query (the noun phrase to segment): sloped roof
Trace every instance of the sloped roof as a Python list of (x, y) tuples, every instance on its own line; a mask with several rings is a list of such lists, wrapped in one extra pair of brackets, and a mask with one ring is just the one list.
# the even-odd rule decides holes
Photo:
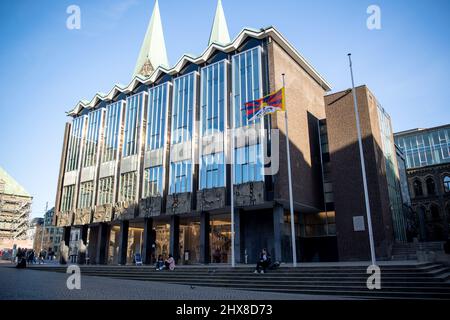
[(4, 183), (4, 190), (2, 193), (10, 195), (14, 195), (26, 197), (31, 197), (31, 195), (12, 177), (1, 167), (0, 168), (0, 180), (3, 185)]

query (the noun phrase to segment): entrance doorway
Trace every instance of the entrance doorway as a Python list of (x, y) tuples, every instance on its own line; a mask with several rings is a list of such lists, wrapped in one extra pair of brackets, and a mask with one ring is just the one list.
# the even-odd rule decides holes
[(230, 215), (218, 215), (216, 216), (211, 216), (210, 221), (210, 245), (211, 263), (231, 263), (231, 219)]
[(184, 264), (200, 264), (200, 218), (193, 218), (191, 219), (182, 219), (180, 222), (179, 247), (180, 247), (181, 263)]

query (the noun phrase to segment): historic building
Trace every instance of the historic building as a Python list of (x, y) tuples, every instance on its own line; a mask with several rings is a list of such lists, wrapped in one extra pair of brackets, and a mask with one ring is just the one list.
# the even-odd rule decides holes
[[(267, 248), (275, 261), (292, 262), (288, 183), (284, 115), (279, 113), (249, 122), (244, 105), (283, 87), (282, 74), (286, 74), (286, 97), (289, 116), (297, 253), (300, 261), (326, 261), (366, 259), (370, 253), (363, 244), (346, 255), (347, 243), (353, 235), (345, 236), (347, 224), (353, 226), (352, 214), (364, 215), (363, 209), (354, 214), (338, 204), (353, 199), (362, 194), (362, 185), (355, 182), (352, 197), (337, 195), (332, 172), (357, 161), (355, 155), (345, 163), (326, 165), (326, 161), (333, 163), (333, 151), (327, 151), (328, 144), (335, 149), (336, 143), (333, 134), (345, 127), (338, 127), (332, 115), (338, 112), (326, 110), (324, 96), (331, 86), (275, 28), (244, 29), (231, 41), (222, 6), (219, 0), (208, 47), (199, 57), (184, 55), (172, 68), (168, 62), (158, 2), (155, 6), (134, 72), (133, 80), (126, 86), (117, 85), (107, 94), (98, 94), (90, 101), (81, 101), (68, 114), (72, 119), (66, 124), (57, 193), (55, 223), (64, 229), (64, 244), (72, 243), (75, 233), (87, 247), (89, 262), (99, 264), (120, 264), (133, 263), (136, 253), (141, 254), (146, 264), (159, 255), (173, 254), (179, 263), (231, 263), (231, 197), (234, 201), (235, 250), (237, 263), (255, 263), (261, 248)], [(380, 135), (388, 120), (379, 123), (376, 140), (380, 149), (374, 170), (383, 167), (388, 174), (377, 176), (373, 183), (383, 183), (376, 200), (382, 199), (380, 210), (373, 213), (381, 231), (378, 237), (380, 258), (389, 258), (388, 246), (394, 239), (394, 225), (388, 214), (398, 214), (388, 207), (397, 201), (390, 190), (397, 187), (391, 177), (396, 169), (395, 165), (381, 159), (396, 157), (389, 134)], [(367, 233), (357, 230), (359, 243), (368, 242)], [(325, 119), (329, 112), (332, 126)], [(340, 221), (339, 210), (344, 212)]]
[(397, 133), (395, 137), (396, 144), (401, 148), (405, 155), (407, 171), (407, 178), (406, 182), (410, 190), (412, 206), (415, 213), (416, 221), (416, 235), (423, 241), (444, 241), (449, 237), (450, 219), (450, 125), (446, 125), (438, 127), (426, 129), (415, 129)]
[(18, 241), (27, 239), (27, 235), (29, 216), (31, 210), (32, 198), (27, 191), (2, 168), (0, 166), (0, 243), (8, 243), (8, 247), (11, 247), (10, 242)]
[[(329, 172), (329, 180), (333, 184), (325, 190), (333, 189), (334, 208), (336, 212), (336, 219), (337, 239), (340, 259), (349, 260), (366, 258), (369, 247), (367, 226), (358, 229), (357, 220), (367, 223), (365, 205), (362, 187), (363, 181), (359, 155), (359, 150), (352, 90), (350, 89), (325, 96), (326, 108), (326, 126), (328, 134), (327, 159), (324, 166)], [(397, 241), (402, 242), (406, 241), (406, 231), (407, 223), (403, 206), (399, 172), (390, 117), (371, 91), (365, 85), (355, 88), (359, 111), (371, 214), (375, 245), (377, 256), (386, 258), (390, 257), (393, 243)]]
[(51, 252), (58, 253), (60, 244), (63, 238), (63, 234), (64, 230), (53, 225), (53, 218), (55, 213), (55, 209), (53, 208), (45, 212), (43, 228), (44, 228), (43, 248), (47, 253)]

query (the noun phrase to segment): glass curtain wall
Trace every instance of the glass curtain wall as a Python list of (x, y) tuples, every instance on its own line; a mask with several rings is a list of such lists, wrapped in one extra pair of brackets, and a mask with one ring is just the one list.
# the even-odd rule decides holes
[(386, 164), (386, 175), (388, 186), (388, 190), (390, 201), (393, 216), (394, 230), (394, 234), (397, 241), (406, 241), (406, 220), (403, 213), (403, 206), (401, 197), (400, 178), (398, 173), (398, 169), (396, 165), (397, 157), (394, 145), (393, 146), (392, 139), (393, 135), (391, 125), (391, 120), (389, 116), (382, 107), (378, 104), (378, 115), (380, 126), (380, 130), (383, 152)]
[[(242, 184), (250, 182), (263, 181), (264, 177), (263, 154), (261, 136), (261, 131), (264, 127), (262, 119), (257, 119), (251, 122), (248, 121), (245, 104), (248, 102), (262, 98), (263, 92), (262, 88), (261, 59), (261, 48), (257, 47), (233, 56), (232, 64), (233, 76), (232, 74), (234, 112), (233, 119), (234, 125), (232, 127), (243, 130), (237, 133), (238, 139), (241, 139), (245, 130), (258, 130), (255, 132), (248, 132), (246, 136), (245, 146), (235, 148), (235, 163), (234, 171), (235, 179), (235, 184)], [(247, 139), (253, 135), (257, 137), (256, 142), (252, 141), (254, 139)]]
[(73, 119), (72, 123), (71, 132), (69, 138), (67, 156), (66, 168), (66, 172), (75, 171), (79, 169), (80, 149), (81, 145), (83, 130), (84, 123), (86, 118), (82, 116), (77, 118)]
[[(166, 83), (150, 89), (149, 90), (149, 94), (147, 115), (147, 132), (146, 151), (154, 152), (160, 150), (162, 155), (164, 151), (164, 147), (166, 142), (167, 111), (168, 107), (168, 98), (170, 83)], [(164, 167), (161, 163), (151, 163), (149, 168), (145, 168), (144, 175), (144, 197), (159, 196), (163, 195), (163, 187)]]
[(89, 113), (88, 116), (86, 132), (85, 139), (85, 146), (84, 146), (82, 167), (84, 168), (94, 166), (97, 164), (97, 156), (101, 125), (102, 114), (104, 109), (99, 109)]
[[(225, 187), (226, 176), (224, 150), (225, 150), (224, 139), (224, 133), (226, 121), (227, 100), (227, 61), (225, 60), (206, 67), (201, 70), (201, 108), (200, 112), (201, 124), (201, 145), (200, 149), (201, 153), (200, 170), (200, 189), (207, 189)], [(210, 146), (209, 150), (202, 146)]]
[(193, 134), (195, 112), (196, 72), (193, 72), (174, 80), (174, 94), (172, 110), (172, 115), (171, 142), (172, 150), (182, 148), (182, 152), (177, 152), (178, 157), (180, 153), (183, 155), (175, 160), (173, 152), (171, 152), (170, 178), (170, 194), (192, 192), (192, 176), (193, 172), (192, 167), (192, 151), (191, 146)]
[(405, 153), (407, 169), (416, 168), (450, 162), (450, 128), (441, 128), (434, 130), (429, 130), (412, 134), (396, 137), (396, 143), (402, 150)]

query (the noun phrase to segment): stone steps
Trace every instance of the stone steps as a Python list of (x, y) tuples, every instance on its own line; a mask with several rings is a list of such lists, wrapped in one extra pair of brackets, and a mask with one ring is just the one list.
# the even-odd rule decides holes
[[(382, 290), (371, 291), (367, 289), (366, 283), (367, 279), (366, 267), (360, 266), (324, 266), (291, 268), (283, 267), (265, 274), (254, 274), (252, 267), (242, 267), (235, 269), (224, 267), (197, 266), (193, 267), (182, 266), (172, 271), (157, 271), (152, 267), (112, 266), (81, 266), (82, 275), (108, 277), (118, 279), (158, 282), (195, 286), (216, 287), (259, 291), (310, 294), (320, 294), (382, 299), (391, 298), (424, 299), (450, 299), (450, 269), (437, 264), (423, 263), (421, 264), (389, 265), (382, 266), (381, 282)], [(36, 270), (60, 272), (66, 272), (66, 267), (31, 266), (30, 269)]]

